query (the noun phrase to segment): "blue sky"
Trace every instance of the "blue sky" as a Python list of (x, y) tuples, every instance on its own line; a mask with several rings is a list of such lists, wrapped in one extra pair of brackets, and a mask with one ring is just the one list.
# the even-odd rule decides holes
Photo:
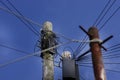
[[(89, 27), (91, 27), (104, 7), (105, 5), (109, 0), (10, 0), (11, 4), (12, 2), (16, 8), (26, 17), (42, 25), (44, 21), (51, 21), (53, 24), (53, 28), (54, 32), (60, 33), (64, 35), (69, 38), (74, 39), (80, 40), (86, 35), (79, 29), (78, 25), (82, 25), (87, 31)], [(17, 49), (25, 51), (29, 53), (34, 53), (34, 47), (39, 37), (37, 36), (32, 32), (17, 18), (13, 15), (1, 10), (0, 11), (0, 44), (6, 45)], [(42, 61), (40, 57), (33, 56), (24, 60), (11, 64), (8, 65), (4, 67), (0, 68), (0, 80), (41, 80), (42, 76)], [(115, 35), (113, 39), (105, 43), (104, 46), (107, 47), (111, 46), (120, 42), (120, 21), (120, 11), (118, 11), (104, 27), (100, 32), (100, 36), (102, 40), (111, 35)], [(26, 55), (27, 54), (17, 52), (3, 47), (0, 47), (0, 64), (2, 64), (14, 59), (21, 57)], [(80, 67), (80, 73), (85, 79), (86, 80), (93, 80), (93, 73), (92, 68), (81, 66)], [(103, 24), (120, 5), (120, 1), (116, 0), (115, 4), (112, 7), (102, 21), (98, 26), (99, 29)], [(107, 77), (108, 80), (113, 80), (115, 76), (117, 80), (120, 78), (120, 73), (106, 71)], [(79, 44), (80, 43), (73, 43), (75, 44), (71, 44), (63, 46), (58, 49), (59, 53), (62, 53), (64, 48), (69, 46), (70, 47), (74, 50), (76, 49)], [(118, 71), (120, 66), (119, 64), (109, 65), (111, 64), (105, 64), (105, 68)], [(56, 72), (55, 73), (55, 78), (56, 80), (61, 79), (61, 69), (57, 68), (54, 69), (58, 71)], [(106, 60), (103, 61), (106, 62), (119, 62), (120, 60), (119, 58), (110, 59), (110, 58)], [(6, 0), (0, 0), (2, 1), (6, 4), (14, 11), (15, 11), (8, 3)], [(36, 31), (40, 31), (41, 27), (34, 25), (33, 26), (38, 30)], [(84, 52), (89, 49), (88, 44), (87, 46), (80, 54)], [(67, 41), (60, 37), (61, 42), (62, 41), (64, 42)], [(0, 6), (5, 7), (4, 5), (0, 3)], [(87, 64), (85, 65), (92, 66), (88, 64)], [(113, 1), (115, 0), (110, 0)]]

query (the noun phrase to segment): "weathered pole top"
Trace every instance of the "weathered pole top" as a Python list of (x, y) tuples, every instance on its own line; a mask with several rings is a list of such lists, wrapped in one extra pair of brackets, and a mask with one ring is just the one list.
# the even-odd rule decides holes
[(45, 31), (52, 31), (53, 29), (53, 27), (52, 22), (48, 21), (47, 21), (43, 23), (43, 27), (42, 30)]
[(88, 31), (88, 32), (90, 39), (94, 36), (94, 38), (99, 38), (98, 33), (98, 29), (95, 27), (90, 27)]

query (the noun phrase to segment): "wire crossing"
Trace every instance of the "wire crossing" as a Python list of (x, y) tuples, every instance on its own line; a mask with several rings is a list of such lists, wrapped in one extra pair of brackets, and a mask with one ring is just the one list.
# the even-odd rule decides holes
[[(4, 67), (10, 64), (23, 60), (35, 55), (40, 54), (42, 52), (44, 52), (57, 47), (61, 47), (60, 46), (69, 44), (73, 42), (78, 43), (80, 43), (78, 47), (77, 47), (73, 53), (76, 59), (77, 57), (77, 55), (81, 54), (82, 51), (83, 53), (83, 49), (84, 51), (86, 46), (89, 42), (90, 43), (95, 41), (90, 40), (89, 41), (87, 36), (85, 36), (81, 39), (83, 40), (78, 40), (70, 38), (67, 37), (63, 35), (58, 33), (58, 35), (67, 40), (69, 41), (65, 43), (62, 43), (59, 45), (54, 46), (44, 50), (33, 53), (29, 55), (24, 56), (13, 60), (11, 60), (5, 63), (1, 64), (0, 63), (0, 68)], [(43, 25), (38, 24), (40, 23), (35, 22), (30, 19), (27, 18), (22, 14), (21, 13), (14, 5), (13, 3), (8, 0), (6, 0), (8, 4), (8, 5), (5, 3), (1, 1), (0, 2), (7, 8), (1, 7), (0, 8), (0, 9), (9, 13), (17, 17), (17, 18), (21, 20), (21, 22), (25, 24), (27, 28), (35, 34), (35, 35), (39, 36), (40, 34), (33, 25), (36, 25), (40, 27)], [(104, 17), (109, 13), (111, 9), (114, 5), (117, 0), (109, 0), (105, 6), (96, 20), (93, 25), (94, 26), (95, 26), (99, 28), (99, 31), (104, 28), (104, 27), (111, 19), (115, 14), (119, 11), (120, 7), (116, 8), (114, 12), (112, 13), (104, 23), (101, 23), (104, 25), (102, 25), (99, 27), (98, 27), (102, 21), (103, 21)], [(119, 55), (120, 50), (119, 47), (120, 49), (120, 44), (117, 44), (112, 46), (106, 49), (108, 50), (107, 52), (103, 51), (103, 56), (104, 60), (107, 59), (120, 58), (120, 53)], [(89, 65), (93, 64), (90, 62), (92, 62), (91, 57), (90, 55), (86, 55), (85, 57), (83, 54), (82, 58), (79, 59), (81, 60), (76, 62), (81, 66), (86, 67), (93, 67)], [(30, 53), (20, 50), (17, 49), (6, 45), (0, 44), (0, 46), (6, 48), (17, 51), (18, 52), (28, 54)], [(105, 62), (106, 65), (110, 64), (114, 66), (115, 65), (119, 65), (120, 63), (118, 62)], [(107, 71), (120, 73), (120, 71), (109, 69), (106, 68)], [(85, 80), (84, 75), (81, 75), (81, 79), (84, 80)], [(60, 63), (56, 61), (55, 61), (53, 62)], [(63, 57), (59, 54), (57, 54), (61, 56), (59, 57)], [(12, 9), (10, 8), (11, 6), (12, 8)], [(12, 10), (13, 8), (14, 10)], [(15, 10), (15, 12), (13, 11)]]
[(45, 52), (54, 48), (56, 48), (64, 45), (69, 44), (74, 41), (68, 41), (70, 42), (65, 42), (65, 43), (54, 46), (44, 50), (40, 51), (30, 54), (27, 55), (22, 57), (16, 58), (18, 59), (11, 60), (5, 63), (1, 64), (0, 63), (0, 68), (3, 67), (4, 67), (10, 64), (23, 60), (38, 54)]
[(34, 21), (33, 21), (30, 19), (24, 16), (24, 17), (13, 11), (12, 12), (6, 8), (0, 6), (0, 9), (8, 13), (12, 14), (16, 16), (29, 22), (32, 24), (33, 24), (37, 26), (42, 27), (42, 25)]
[[(36, 29), (31, 25), (31, 27), (29, 26), (30, 24), (29, 25), (26, 22), (24, 22), (24, 20), (15, 15), (21, 22), (27, 26), (27, 28), (35, 34), (35, 35), (39, 36), (39, 33), (36, 31)], [(4, 2), (0, 1), (11, 12), (13, 13), (13, 11)], [(23, 15), (21, 15), (21, 13), (18, 12), (20, 14), (20, 16), (24, 17)], [(29, 22), (28, 23), (29, 23)], [(32, 27), (32, 28), (31, 28)]]
[[(13, 4), (8, 0), (6, 0), (8, 3), (9, 4), (17, 11), (17, 13), (24, 17), (24, 16)], [(26, 21), (37, 34), (40, 34), (33, 26), (30, 22)]]

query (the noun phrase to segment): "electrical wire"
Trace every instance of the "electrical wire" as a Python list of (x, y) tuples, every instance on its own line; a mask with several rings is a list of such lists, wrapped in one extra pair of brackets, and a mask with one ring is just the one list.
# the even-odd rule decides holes
[(77, 57), (76, 61), (81, 61), (82, 59), (87, 60), (85, 58), (89, 59), (86, 57), (90, 57), (88, 56), (90, 55), (84, 56), (90, 52), (90, 50), (87, 50), (87, 51), (83, 53)]
[(99, 31), (104, 27), (115, 14), (119, 11), (120, 7), (118, 7), (113, 13), (104, 23), (99, 29)]
[(111, 59), (116, 58), (114, 59), (119, 58), (120, 58), (120, 56), (112, 56), (110, 57), (106, 57), (103, 59)]
[[(112, 65), (116, 64), (120, 64), (120, 62), (104, 62), (104, 64), (114, 64)], [(78, 63), (81, 64), (92, 64), (92, 62), (81, 62), (83, 63)]]
[[(103, 54), (103, 57), (106, 58), (111, 57), (109, 58), (113, 57), (117, 57), (115, 56), (119, 57), (120, 55), (118, 52), (120, 52), (120, 44), (115, 44), (117, 45), (114, 45), (110, 47), (109, 47), (107, 52), (103, 52), (106, 54)], [(110, 54), (113, 53), (115, 54)], [(116, 54), (116, 52), (117, 52), (117, 53)]]
[[(110, 69), (108, 69), (109, 71), (114, 71), (114, 70), (110, 70)], [(2, 66), (5, 66), (9, 64), (3, 65)], [(82, 43), (82, 45), (86, 43)], [(19, 61), (20, 59), (17, 59)], [(81, 47), (79, 47), (81, 49)], [(12, 64), (13, 62), (11, 62)], [(84, 78), (83, 80), (85, 80)], [(23, 59), (23, 58), (20, 58)], [(0, 67), (1, 67), (1, 64)], [(31, 22), (29, 21), (29, 22)], [(7, 0), (8, 1), (8, 0)], [(21, 16), (22, 16), (22, 15)], [(23, 16), (24, 17), (24, 16)], [(26, 20), (26, 19), (25, 20)], [(28, 20), (27, 20), (28, 21)], [(1, 45), (0, 45), (1, 46)], [(11, 48), (12, 49), (12, 48)], [(25, 58), (25, 57), (24, 57)], [(120, 71), (119, 71), (120, 72)]]
[(116, 70), (106, 69), (108, 71), (119, 73), (120, 73), (120, 71)]
[(110, 4), (111, 0), (109, 0), (103, 9), (100, 13), (99, 15), (93, 24), (93, 26), (95, 26), (99, 19), (102, 15), (106, 9), (109, 4)]
[[(107, 56), (103, 56), (104, 61), (106, 59), (111, 59), (116, 58), (114, 59), (119, 58), (120, 58), (120, 54), (118, 53), (119, 54), (114, 54)], [(93, 60), (90, 58), (84, 59), (84, 58), (78, 61), (79, 62), (89, 62)], [(86, 57), (86, 56), (85, 55), (85, 57)]]
[(1, 6), (0, 5), (0, 10), (2, 10), (8, 13), (12, 14), (16, 16), (29, 22), (32, 24), (36, 25), (37, 26), (42, 27), (42, 25), (34, 21), (33, 21), (30, 19), (24, 16), (24, 17), (13, 11), (12, 12), (6, 8), (5, 8)]
[(11, 47), (6, 45), (0, 44), (1, 47), (7, 48), (21, 53), (29, 54), (29, 52), (24, 51)]
[[(103, 59), (111, 59), (116, 58), (120, 58), (120, 54), (119, 53), (117, 54), (112, 54), (107, 56), (103, 56)], [(77, 62), (88, 62), (92, 61), (92, 59), (88, 57), (89, 58), (83, 58), (82, 60), (82, 58)], [(88, 55), (87, 54), (87, 56), (88, 56)], [(86, 57), (86, 56), (85, 55), (85, 57)]]
[[(104, 17), (113, 5), (117, 1), (115, 0), (112, 3), (109, 8), (107, 9), (108, 6), (111, 3), (111, 0), (109, 0), (94, 23), (93, 26), (97, 23), (97, 25), (101, 22)], [(82, 43), (82, 48), (80, 46), (81, 49), (79, 53), (81, 52), (81, 50), (83, 50), (86, 47), (86, 44), (84, 44), (84, 47)], [(105, 12), (105, 14), (103, 15), (104, 11), (107, 9), (107, 11)], [(104, 16), (101, 18), (102, 15)], [(101, 20), (98, 22), (99, 19)], [(79, 49), (78, 47), (77, 49)], [(97, 23), (98, 22), (98, 23)], [(85, 39), (85, 38), (84, 38)], [(86, 39), (87, 40), (87, 39)]]
[(67, 37), (62, 34), (58, 33), (59, 32), (54, 32), (55, 34), (60, 36), (69, 41), (74, 40), (72, 39)]
[[(113, 56), (120, 55), (119, 53), (115, 54), (115, 51), (116, 52), (120, 52), (120, 48), (119, 50), (115, 50), (110, 52), (107, 52), (107, 55), (103, 55), (104, 57)], [(114, 53), (114, 54), (110, 54), (110, 53)]]
[(109, 52), (112, 51), (120, 49), (120, 46), (116, 46), (118, 47), (113, 47), (113, 48), (108, 50)]
[[(13, 3), (8, 0), (6, 0), (17, 12), (18, 14), (24, 17), (24, 15), (12, 4)], [(36, 33), (40, 34), (33, 26), (30, 22), (27, 21), (27, 22), (32, 28), (33, 29), (34, 29)]]
[(120, 46), (120, 43), (116, 44), (107, 48), (108, 49), (110, 49), (117, 46)]
[[(116, 70), (113, 70), (105, 68), (107, 69), (104, 70), (109, 71), (117, 73), (120, 73), (120, 71)], [(91, 68), (92, 68), (92, 66), (80, 65), (78, 66), (81, 66)]]
[[(27, 23), (24, 22), (24, 20), (15, 15), (23, 23), (23, 22), (26, 27), (36, 35), (39, 36), (38, 32), (36, 32), (36, 29), (31, 25), (31, 27), (29, 26), (30, 24), (29, 25)], [(0, 1), (9, 11), (13, 12), (4, 2)], [(19, 14), (20, 16), (24, 17), (24, 16), (22, 16), (21, 14)], [(31, 27), (32, 27), (32, 28)], [(33, 29), (32, 29), (33, 28)], [(33, 29), (34, 29), (34, 30)], [(35, 30), (35, 31), (34, 30)]]
[[(104, 59), (107, 59), (114, 58), (116, 58), (114, 57), (119, 58), (119, 53), (116, 54), (115, 53), (120, 51), (120, 44), (118, 44), (120, 43), (116, 44), (107, 48), (107, 51), (102, 51), (103, 55), (102, 53)], [(91, 59), (87, 57), (89, 57), (89, 55), (85, 56), (80, 57), (80, 61), (91, 61)], [(114, 53), (114, 54), (110, 54), (110, 53)], [(82, 57), (83, 57), (83, 58), (82, 59)]]
[(117, 0), (114, 0), (107, 10), (105, 12), (96, 25), (97, 27), (99, 25), (104, 18), (111, 8), (116, 1)]
[[(75, 54), (75, 58), (81, 51), (81, 49), (85, 43), (80, 43), (76, 50), (75, 50), (73, 54)], [(83, 39), (82, 37), (82, 41), (87, 41), (88, 37), (87, 39), (87, 34)]]
[(111, 55), (111, 53), (119, 52), (120, 50), (119, 51), (120, 47), (120, 43), (119, 43), (117, 44), (116, 44), (107, 48), (107, 51), (103, 51), (101, 52), (105, 54), (103, 54), (104, 57), (107, 56)]
[[(120, 57), (116, 55), (120, 55), (119, 53), (118, 54), (110, 54), (111, 53), (119, 52), (120, 51), (119, 47), (120, 48), (119, 45), (117, 44), (119, 46), (115, 47), (115, 45), (114, 45), (110, 47), (111, 49), (107, 48), (107, 52), (103, 52), (104, 54), (103, 54), (103, 57), (104, 59), (108, 59), (110, 57), (111, 58), (111, 57), (114, 58), (114, 57)], [(86, 62), (86, 61), (90, 61), (93, 59), (89, 58), (90, 55), (85, 56), (85, 55), (81, 55), (79, 56), (77, 61), (79, 62), (79, 60), (80, 60), (80, 63), (81, 61), (85, 61)], [(85, 52), (86, 53), (86, 52)], [(80, 59), (79, 59), (80, 58)]]
[[(81, 53), (85, 48), (87, 44), (88, 43), (84, 43), (86, 44), (83, 44), (78, 53)], [(88, 38), (86, 38), (86, 42), (87, 41)]]
[(74, 41), (70, 41), (68, 42), (64, 42), (66, 43), (56, 45), (54, 46), (41, 51), (30, 54), (27, 55), (22, 57), (16, 58), (18, 59), (11, 60), (5, 63), (1, 64), (0, 63), (0, 68), (3, 67), (4, 67), (10, 64), (20, 61), (33, 56), (47, 51), (52, 49), (55, 48), (68, 44), (69, 44)]
[[(52, 32), (60, 36), (69, 41), (73, 41), (79, 43), (89, 43), (93, 41), (88, 41), (84, 39), (80, 40), (69, 38), (59, 33), (55, 32)], [(86, 35), (86, 37), (87, 37), (87, 36)]]
[(57, 52), (57, 54), (61, 57), (59, 58), (63, 58), (61, 54)]
[(105, 62), (105, 64), (120, 64), (120, 62)]
[(80, 74), (80, 78), (82, 79), (79, 80), (87, 80), (82, 76), (84, 75)]

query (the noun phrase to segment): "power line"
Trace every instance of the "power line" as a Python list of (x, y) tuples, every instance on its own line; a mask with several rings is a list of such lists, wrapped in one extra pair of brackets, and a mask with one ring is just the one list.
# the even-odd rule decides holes
[[(32, 31), (35, 35), (39, 36), (39, 34), (37, 32), (32, 29), (33, 28), (33, 26), (30, 27), (28, 24), (25, 23), (24, 20), (23, 20), (17, 16), (15, 15), (22, 23), (24, 23), (30, 31)], [(9, 11), (13, 12), (4, 2), (0, 1)], [(21, 15), (23, 18), (24, 16)], [(32, 28), (31, 28), (32, 27)]]
[(117, 13), (120, 8), (119, 6), (113, 13), (104, 23), (99, 29), (99, 31), (104, 27), (113, 16)]
[(106, 69), (108, 71), (119, 73), (120, 73), (120, 71), (116, 70)]
[[(78, 53), (82, 52), (82, 50), (86, 47), (87, 43), (84, 43), (78, 52)], [(88, 38), (87, 37), (85, 41), (87, 41)]]
[(112, 46), (108, 47), (106, 52), (104, 51), (102, 52), (106, 54), (102, 54), (105, 55), (105, 56), (111, 54), (109, 53), (113, 53), (119, 51), (120, 46), (119, 42), (118, 44), (116, 44)]
[(99, 19), (102, 15), (109, 4), (110, 4), (111, 0), (109, 0), (99, 15), (95, 21), (93, 25), (94, 27), (95, 25), (98, 21)]
[(114, 49), (116, 48), (106, 51), (108, 52), (102, 52), (104, 53), (103, 56), (107, 56), (111, 55), (111, 53), (119, 52), (120, 51), (119, 47), (120, 48), (119, 46), (118, 48)]
[[(119, 52), (118, 54), (112, 54), (113, 55), (103, 56), (103, 59), (113, 59), (113, 58), (120, 58)], [(92, 59), (90, 58), (85, 59), (84, 58), (79, 60), (80, 63), (82, 59), (82, 62), (88, 62), (88, 61), (92, 61)], [(87, 56), (89, 56), (87, 55)], [(85, 57), (86, 57), (86, 56)], [(83, 59), (84, 59), (84, 60)]]
[(0, 44), (1, 47), (7, 48), (21, 53), (29, 54), (29, 52), (24, 51), (11, 47), (6, 45)]
[[(104, 64), (120, 64), (120, 62), (104, 62)], [(92, 62), (88, 62), (90, 63), (86, 62), (82, 63), (84, 62), (78, 64), (92, 64)]]
[(119, 62), (105, 62), (105, 64), (120, 64)]
[(72, 39), (67, 37), (59, 33), (55, 32), (54, 33), (60, 36), (69, 41), (74, 40)]
[[(96, 20), (93, 25), (93, 26), (97, 23), (99, 19), (102, 15), (106, 9), (109, 4), (110, 4), (111, 0), (109, 0), (107, 4), (105, 6)], [(86, 44), (83, 44), (81, 43), (79, 47), (75, 50), (77, 51), (77, 49), (80, 49), (82, 49), (79, 51), (82, 52), (80, 51), (83, 50), (86, 46)], [(117, 0), (114, 0), (114, 1), (110, 6), (104, 15), (106, 15), (106, 14), (108, 11), (112, 6), (115, 2)], [(88, 39), (87, 37), (86, 41)], [(85, 38), (84, 37), (84, 39), (85, 39)], [(81, 45), (82, 44), (82, 47)]]
[(12, 11), (12, 12), (9, 10), (0, 6), (0, 9), (11, 14), (15, 15), (16, 16), (29, 22), (32, 24), (36, 25), (40, 27), (42, 27), (42, 25), (36, 22), (35, 22), (28, 18), (24, 16), (24, 17), (15, 12)]
[[(76, 57), (78, 53), (79, 54), (80, 53), (82, 49), (81, 49), (84, 45), (86, 43), (80, 43), (76, 50), (75, 49), (74, 53)], [(87, 41), (88, 37), (87, 39), (87, 35), (83, 38), (82, 39), (83, 41)]]
[(5, 63), (1, 64), (0, 63), (0, 68), (3, 67), (4, 67), (10, 64), (20, 61), (33, 56), (39, 53), (40, 52), (36, 53), (38, 52), (35, 53), (21, 57), (17, 58), (18, 59), (11, 60)]
[[(118, 53), (115, 54), (115, 52), (119, 52), (120, 50), (112, 50), (112, 51), (110, 51), (108, 50), (108, 52), (106, 52), (105, 54), (103, 54), (103, 59), (119, 58), (120, 57), (120, 54)], [(88, 57), (89, 55), (86, 56), (83, 56), (86, 55), (88, 52), (87, 51), (82, 55), (77, 58), (77, 61), (81, 61), (81, 60), (86, 62), (86, 61), (91, 61), (91, 58)], [(114, 54), (110, 54), (110, 53), (114, 53)], [(84, 58), (82, 59), (82, 57)], [(118, 48), (119, 49), (119, 48)], [(105, 55), (106, 54), (106, 55)], [(108, 54), (108, 55), (107, 54)], [(83, 60), (84, 59), (84, 60)]]
[[(22, 13), (12, 4), (9, 0), (6, 1), (18, 12), (16, 13), (18, 13), (22, 16), (24, 17)], [(31, 23), (27, 21), (27, 22), (39, 35), (39, 32), (35, 29)]]
[(117, 0), (114, 0), (112, 3), (103, 15), (100, 19), (98, 23), (95, 25), (98, 26), (104, 18), (111, 8), (116, 1)]
[[(3, 67), (16, 62), (20, 61), (33, 56), (39, 54), (40, 54), (40, 52), (36, 52), (36, 53), (31, 54), (18, 58), (14, 60), (12, 60), (6, 63), (0, 65), (0, 67)], [(70, 42), (74, 42), (75, 41), (70, 41), (68, 42), (54, 46), (52, 47), (41, 51), (42, 53), (54, 48), (67, 44), (72, 43)]]
[[(81, 47), (82, 43), (81, 42), (77, 48), (73, 53), (75, 56), (76, 57), (78, 51)], [(82, 40), (83, 40), (83, 39), (82, 38)]]
[(74, 41), (70, 41), (65, 43), (57, 45), (54, 46), (41, 51), (30, 54), (26, 55), (27, 56), (20, 57), (16, 59), (8, 61), (8, 62), (1, 64), (0, 63), (0, 68), (8, 65), (14, 63), (25, 59), (33, 56), (47, 51), (52, 49), (55, 48), (59, 47), (63, 45), (69, 44)]
[[(109, 55), (104, 55), (104, 57), (109, 56), (114, 56), (115, 54), (110, 54), (111, 53), (120, 52), (120, 48), (119, 50), (114, 50), (106, 53)], [(117, 55), (120, 55), (120, 54), (116, 54)]]
[(120, 46), (115, 46), (117, 47), (114, 47), (108, 50), (109, 51), (113, 51), (119, 49), (120, 49)]
[[(87, 57), (85, 56), (87, 54), (90, 52), (90, 50), (87, 50), (86, 52), (83, 53), (84, 53), (78, 56), (77, 61), (81, 60), (82, 58)], [(88, 56), (88, 55), (87, 55)]]
[[(106, 55), (106, 56), (103, 56), (103, 59), (112, 59), (112, 58), (120, 58), (120, 54), (118, 53), (118, 54), (111, 54), (111, 55)], [(82, 60), (82, 62), (92, 61), (92, 59), (88, 57), (87, 59), (84, 58), (82, 59), (82, 57), (78, 59), (80, 63), (81, 61)], [(119, 51), (111, 52), (111, 53), (114, 53)], [(84, 57), (87, 57), (88, 55)], [(119, 50), (120, 51), (120, 50)], [(84, 60), (83, 59), (84, 59)]]
[[(120, 73), (120, 71), (116, 70), (107, 69), (107, 68), (104, 70), (109, 71), (119, 73)], [(92, 68), (92, 66), (80, 65), (78, 66), (81, 66), (91, 68)]]
[(112, 56), (110, 57), (106, 57), (103, 59), (111, 59), (116, 58), (120, 58), (120, 56)]
[(108, 49), (118, 46), (120, 46), (120, 43), (116, 44), (112, 46), (108, 47)]
[(79, 80), (87, 80), (82, 76), (84, 75), (80, 74), (80, 78), (82, 79)]
[[(114, 46), (110, 47), (110, 50), (109, 48), (107, 52), (103, 52), (105, 53), (104, 56), (105, 57), (113, 56), (120, 55), (120, 54), (117, 53), (116, 55), (115, 53), (120, 51), (120, 45), (118, 44), (116, 45), (112, 45)], [(110, 54), (110, 53), (114, 53), (115, 54)]]

